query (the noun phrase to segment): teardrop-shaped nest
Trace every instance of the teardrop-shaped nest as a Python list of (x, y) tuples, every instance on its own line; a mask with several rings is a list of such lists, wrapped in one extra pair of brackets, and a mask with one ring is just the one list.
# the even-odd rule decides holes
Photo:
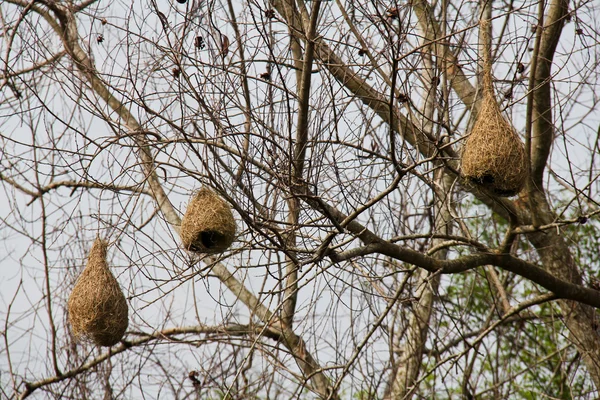
[(68, 301), (68, 313), (73, 333), (77, 338), (90, 340), (100, 346), (111, 346), (119, 342), (123, 337), (128, 325), (128, 305), (125, 297), (117, 281), (111, 272), (106, 261), (107, 243), (100, 239), (96, 239), (91, 249), (86, 267), (78, 279)]
[(221, 253), (231, 246), (235, 237), (236, 229), (236, 224), (231, 209), (227, 203), (211, 190), (207, 188), (202, 188), (196, 194), (188, 205), (186, 212), (182, 220), (180, 233), (183, 246), (186, 250), (202, 253)]
[(512, 126), (504, 117), (492, 93), (486, 93), (483, 98), (481, 108), (471, 132), (464, 145), (462, 153), (462, 174), (471, 181), (487, 188), (499, 196), (513, 196), (519, 193), (525, 184), (528, 174), (526, 153), (522, 142)]

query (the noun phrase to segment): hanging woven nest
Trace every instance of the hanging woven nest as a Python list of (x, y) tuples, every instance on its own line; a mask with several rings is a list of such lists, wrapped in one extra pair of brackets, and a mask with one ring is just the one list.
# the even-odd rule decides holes
[(216, 194), (207, 188), (202, 188), (193, 198), (190, 202), (181, 223), (181, 238), (183, 246), (186, 250), (202, 253), (221, 253), (231, 246), (235, 237), (236, 229), (235, 221), (229, 205)]
[(100, 346), (112, 346), (121, 340), (128, 326), (128, 305), (124, 295), (117, 281), (111, 272), (106, 261), (107, 243), (100, 239), (96, 239), (91, 249), (86, 267), (78, 279), (68, 301), (68, 314), (73, 334), (78, 338), (90, 340)]
[[(525, 149), (523, 144), (513, 127), (504, 117), (494, 95), (492, 80), (489, 49), (484, 52), (484, 60), (483, 97), (480, 109), (469, 135), (464, 144), (461, 161), (462, 167), (462, 173), (467, 179), (488, 189), (500, 196), (513, 196), (519, 193), (524, 186), (528, 175), (527, 160)], [(488, 21), (481, 23), (481, 29), (487, 30)]]

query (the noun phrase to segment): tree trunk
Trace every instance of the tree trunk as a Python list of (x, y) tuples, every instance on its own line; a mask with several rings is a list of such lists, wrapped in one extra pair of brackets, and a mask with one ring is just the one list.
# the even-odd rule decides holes
[[(577, 302), (561, 300), (559, 303), (565, 323), (570, 333), (569, 338), (577, 347), (597, 389), (600, 389), (600, 338), (595, 310), (591, 307)], [(571, 252), (563, 237), (556, 230), (548, 230), (531, 234), (527, 237), (535, 247), (545, 268), (551, 273), (557, 277), (576, 284), (582, 285), (582, 278)], [(553, 223), (554, 214), (549, 210), (546, 200), (537, 196), (536, 201), (539, 221), (543, 224)]]

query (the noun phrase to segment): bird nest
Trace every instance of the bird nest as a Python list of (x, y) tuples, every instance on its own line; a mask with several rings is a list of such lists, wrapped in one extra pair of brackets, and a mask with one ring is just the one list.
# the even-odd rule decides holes
[(235, 237), (236, 229), (236, 224), (231, 209), (227, 203), (211, 190), (207, 188), (203, 188), (196, 193), (188, 205), (186, 212), (182, 220), (180, 233), (183, 246), (186, 250), (202, 253), (221, 253), (231, 246)]
[(527, 161), (524, 146), (514, 129), (504, 118), (496, 101), (491, 94), (486, 94), (482, 102), (481, 108), (472, 130), (464, 145), (462, 155), (462, 172), (464, 176), (473, 182), (489, 189), (500, 196), (513, 196), (519, 193), (525, 184), (527, 176)]
[[(494, 95), (489, 48), (484, 50), (483, 98), (480, 109), (469, 135), (466, 140), (462, 151), (461, 164), (462, 175), (471, 181), (488, 189), (500, 196), (513, 196), (519, 193), (524, 186), (528, 176), (528, 170), (526, 152), (523, 144), (513, 127), (504, 117)], [(487, 37), (490, 22), (486, 20), (481, 23), (480, 29), (483, 29), (484, 37)]]
[(73, 334), (80, 339), (88, 339), (100, 346), (112, 346), (121, 340), (128, 326), (128, 305), (125, 297), (117, 281), (111, 272), (106, 261), (107, 243), (101, 239), (97, 239), (92, 246), (86, 267), (78, 279), (68, 301), (68, 314)]

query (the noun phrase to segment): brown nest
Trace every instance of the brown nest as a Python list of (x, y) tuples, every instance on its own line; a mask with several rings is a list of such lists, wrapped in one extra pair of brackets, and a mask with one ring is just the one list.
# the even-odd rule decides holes
[(479, 114), (471, 132), (465, 143), (462, 154), (462, 174), (473, 182), (488, 188), (498, 195), (503, 196), (513, 196), (519, 193), (526, 183), (527, 173), (526, 156), (524, 146), (514, 129), (504, 118), (496, 101), (491, 94), (486, 94), (483, 100)]
[(106, 261), (107, 243), (100, 239), (96, 239), (91, 249), (86, 267), (78, 279), (68, 301), (68, 313), (73, 333), (76, 337), (90, 340), (100, 346), (112, 346), (121, 340), (128, 326), (128, 305), (124, 295), (116, 279), (110, 271)]
[[(512, 126), (503, 116), (499, 106), (494, 96), (489, 49), (484, 49), (484, 61), (483, 98), (479, 113), (471, 131), (463, 147), (461, 163), (462, 167), (462, 173), (467, 179), (488, 189), (500, 196), (513, 196), (519, 193), (524, 186), (528, 176), (527, 159), (525, 150), (522, 142)], [(483, 21), (481, 27), (486, 33), (489, 26), (489, 21)]]
[(228, 204), (208, 188), (201, 188), (189, 203), (181, 224), (181, 239), (184, 248), (191, 251), (202, 253), (219, 253), (224, 251), (231, 246), (235, 237), (236, 229), (235, 221), (231, 210)]

